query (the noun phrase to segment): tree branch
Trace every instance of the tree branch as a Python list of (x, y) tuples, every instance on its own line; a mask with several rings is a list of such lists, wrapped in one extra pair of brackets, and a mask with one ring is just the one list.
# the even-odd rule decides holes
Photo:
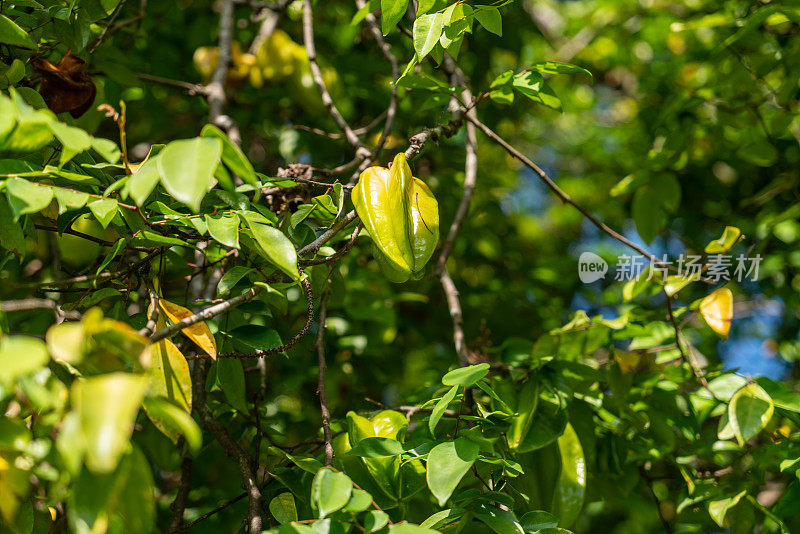
[(347, 123), (335, 105), (323, 79), (321, 70), (317, 62), (317, 56), (314, 42), (313, 15), (311, 0), (304, 0), (303, 9), (303, 28), (304, 42), (312, 76), (321, 96), (323, 104), (334, 121), (345, 136), (348, 142), (356, 151), (356, 160), (362, 160), (368, 156), (369, 152), (359, 138)]
[[(174, 534), (187, 527), (182, 527), (183, 517), (188, 499), (188, 495), (191, 489), (191, 478), (193, 467), (193, 461), (191, 457), (185, 456), (182, 461), (181, 466), (181, 477), (179, 486), (174, 500), (170, 507), (173, 512), (173, 516), (168, 529), (168, 534)], [(205, 387), (203, 383), (200, 387)]]
[(468, 362), (468, 355), (463, 328), (463, 317), (459, 299), (459, 293), (455, 285), (446, 268), (443, 268), (440, 272), (439, 276), (446, 298), (453, 325), (453, 337), (455, 346), (458, 356), (460, 366), (466, 366)]
[(481, 130), (484, 134), (535, 173), (545, 185), (553, 191), (563, 202), (572, 206), (594, 225), (606, 234), (634, 250), (648, 259), (651, 263), (674, 270), (678, 270), (673, 266), (667, 265), (661, 260), (624, 236), (612, 229), (572, 199), (569, 195), (556, 185), (554, 181), (537, 165), (474, 116), (466, 115), (467, 120)]
[[(465, 145), (466, 152), (465, 163), (465, 176), (462, 196), (453, 221), (441, 249), (438, 261), (437, 269), (440, 273), (445, 267), (447, 259), (451, 252), (462, 225), (468, 212), (477, 178), (477, 141), (475, 127), (471, 122), (467, 122)], [(466, 101), (472, 101), (472, 94), (467, 85), (465, 78), (459, 69), (455, 71), (453, 77), (455, 82), (464, 88), (463, 96)], [(475, 108), (471, 108), (465, 112), (467, 116), (474, 118), (476, 114)], [(448, 54), (447, 59), (452, 61)]]
[[(380, 153), (392, 128), (397, 109), (398, 102), (398, 98), (396, 82), (400, 75), (398, 60), (391, 51), (391, 47), (384, 38), (379, 24), (377, 19), (373, 13), (368, 13), (365, 18), (366, 21), (374, 38), (385, 57), (390, 62), (392, 73), (392, 78), (390, 102), (386, 112), (386, 121), (378, 141), (375, 146), (372, 152), (372, 159), (376, 159)], [(366, 5), (366, 0), (357, 0), (356, 3), (360, 10)]]
[(317, 265), (334, 261), (342, 257), (351, 249), (360, 233), (363, 226), (358, 222), (349, 240), (341, 248), (331, 255), (325, 257), (307, 260), (300, 260), (299, 264), (304, 266), (311, 265)]
[(0, 312), (7, 312), (28, 311), (40, 309), (52, 310), (56, 317), (57, 322), (61, 324), (65, 319), (76, 320), (80, 319), (81, 315), (78, 311), (71, 311), (65, 312), (57, 302), (53, 300), (47, 299), (30, 298), (25, 299), (0, 302)]
[[(204, 428), (210, 431), (222, 447), (228, 456), (236, 460), (242, 479), (242, 485), (249, 499), (249, 503), (247, 523), (248, 531), (252, 534), (260, 533), (262, 529), (262, 519), (261, 515), (262, 501), (262, 495), (255, 474), (251, 468), (251, 458), (229, 434), (224, 426), (214, 418), (206, 403), (206, 393), (204, 387), (198, 387), (196, 397), (195, 408), (199, 414)], [(205, 384), (208, 370), (206, 359), (198, 359), (195, 365), (193, 383)]]
[(328, 286), (321, 297), (319, 312), (319, 326), (316, 341), (316, 348), (318, 359), (318, 389), (324, 438), (325, 458), (325, 465), (328, 466), (332, 465), (333, 452), (330, 423), (331, 418), (325, 386), (325, 375), (327, 367), (326, 362), (324, 342), (325, 324), (327, 312), (327, 302), (330, 289), (331, 277), (330, 270), (327, 282)]
[(227, 101), (227, 96), (225, 90), (225, 85), (231, 58), (234, 18), (234, 0), (223, 0), (220, 14), (218, 38), (219, 44), (218, 62), (210, 82), (206, 88), (210, 122), (226, 131), (231, 141), (236, 144), (240, 144), (240, 136), (238, 130), (230, 117), (223, 114), (224, 108)]
[(150, 299), (150, 308), (151, 308), (149, 317), (145, 327), (139, 330), (139, 334), (146, 337), (151, 335), (156, 329), (159, 316), (159, 298), (156, 292), (152, 288), (148, 288)]

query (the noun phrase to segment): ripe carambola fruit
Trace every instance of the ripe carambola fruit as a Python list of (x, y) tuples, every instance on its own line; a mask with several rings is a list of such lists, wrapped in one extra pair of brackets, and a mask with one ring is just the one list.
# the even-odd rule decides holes
[(391, 168), (371, 167), (364, 170), (351, 194), (357, 214), (374, 243), (374, 254), (385, 276), (393, 282), (404, 282), (412, 278), (421, 278), (425, 265), (432, 255), (439, 239), (439, 226), (438, 203), (426, 184), (412, 175), (404, 154), (400, 153), (395, 157)]

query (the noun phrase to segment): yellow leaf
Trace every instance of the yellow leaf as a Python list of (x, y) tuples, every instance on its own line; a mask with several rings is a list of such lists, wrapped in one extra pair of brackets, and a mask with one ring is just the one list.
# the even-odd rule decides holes
[[(191, 414), (192, 385), (188, 363), (183, 355), (171, 340), (165, 339), (147, 347), (152, 353), (152, 362), (149, 372), (149, 384), (148, 395), (164, 397), (187, 412)], [(174, 442), (177, 442), (180, 433), (162, 419), (159, 414), (151, 411), (145, 402), (144, 409), (148, 416), (154, 424), (158, 428)]]
[[(217, 352), (216, 342), (213, 335), (204, 321), (183, 329), (182, 332), (199, 347), (214, 360), (216, 360)], [(189, 310), (181, 306), (160, 298), (159, 304), (162, 311), (168, 317), (172, 323), (176, 323), (195, 314)]]
[(724, 337), (728, 336), (733, 315), (733, 295), (729, 288), (720, 288), (704, 298), (700, 305), (700, 312), (704, 319), (714, 332)]
[(614, 357), (623, 372), (630, 372), (638, 366), (641, 359), (640, 354), (633, 352), (628, 352), (614, 351)]

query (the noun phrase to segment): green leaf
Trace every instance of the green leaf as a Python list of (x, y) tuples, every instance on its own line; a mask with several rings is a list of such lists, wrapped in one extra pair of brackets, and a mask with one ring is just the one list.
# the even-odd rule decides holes
[(214, 125), (209, 124), (204, 126), (201, 132), (202, 137), (219, 139), (222, 144), (222, 152), (221, 157), (223, 162), (230, 170), (241, 178), (246, 183), (256, 187), (258, 186), (258, 181), (253, 166), (244, 154), (241, 149), (230, 140), (227, 135)]
[(543, 78), (540, 73), (533, 71), (524, 71), (513, 76), (512, 83), (515, 89), (529, 97), (538, 97), (538, 93), (540, 92), (543, 82)]
[(47, 364), (50, 358), (45, 343), (37, 338), (20, 335), (5, 335), (0, 340), (0, 382), (10, 386), (18, 377), (28, 374), (41, 368)]
[(120, 150), (116, 143), (108, 139), (96, 138), (92, 138), (92, 148), (109, 163), (116, 163), (120, 158)]
[(294, 496), (289, 492), (284, 492), (275, 497), (270, 501), (269, 508), (271, 515), (281, 524), (291, 523), (298, 520), (298, 515)]
[(195, 212), (199, 211), (201, 201), (213, 184), (214, 171), (220, 159), (222, 151), (222, 144), (220, 140), (208, 138), (194, 138), (170, 142), (159, 154), (158, 161), (158, 167), (164, 187), (172, 197), (188, 206)]
[(315, 475), (323, 466), (321, 462), (315, 458), (305, 455), (292, 455), (276, 447), (270, 447), (269, 450), (272, 454), (282, 456), (291, 461), (302, 470)]
[(353, 489), (350, 499), (347, 504), (343, 509), (343, 511), (355, 513), (359, 513), (371, 508), (373, 500), (371, 494), (366, 491), (358, 489)]
[(53, 192), (51, 188), (46, 186), (41, 186), (21, 178), (14, 177), (9, 179), (6, 183), (6, 191), (10, 205), (14, 214), (14, 219), (18, 220), (20, 216), (25, 214), (36, 213), (46, 208), (50, 203), (53, 197)]
[(444, 506), (463, 477), (473, 465), (479, 454), (479, 446), (475, 443), (464, 438), (459, 438), (454, 441), (442, 443), (433, 448), (428, 455), (426, 477), (428, 486), (431, 492), (437, 500), (440, 506)]
[(252, 349), (267, 350), (276, 348), (282, 346), (283, 343), (278, 332), (272, 328), (250, 324), (246, 324), (236, 328), (225, 334), (236, 343)]
[(106, 228), (117, 213), (118, 209), (118, 203), (115, 199), (104, 198), (90, 202), (87, 206), (91, 211), (95, 217), (100, 223), (104, 229)]
[(389, 520), (389, 516), (385, 512), (377, 510), (371, 510), (365, 516), (363, 522), (364, 530), (365, 534), (370, 534), (379, 530), (386, 526)]
[(393, 439), (376, 436), (366, 438), (358, 442), (347, 454), (369, 458), (381, 458), (397, 456), (403, 454), (404, 450), (401, 443)]
[(735, 393), (731, 399), (728, 408), (728, 416), (735, 435), (740, 446), (744, 446), (746, 442), (758, 434), (766, 426), (773, 414), (774, 408), (772, 400), (763, 388), (756, 383), (748, 383)]
[(443, 30), (443, 17), (442, 13), (438, 13), (422, 15), (415, 20), (413, 30), (414, 49), (421, 60), (426, 57), (438, 42)]
[(316, 504), (319, 513), (319, 517), (323, 518), (345, 506), (349, 502), (353, 487), (351, 479), (343, 473), (337, 472), (329, 468), (322, 468), (317, 473), (314, 478), (312, 485), (312, 499)]
[(474, 18), (488, 31), (502, 37), (502, 18), (497, 8), (496, 7), (476, 6)]
[(738, 241), (741, 234), (740, 228), (730, 226), (726, 226), (721, 237), (708, 243), (704, 250), (708, 254), (724, 254), (731, 250)]
[(513, 103), (514, 99), (514, 93), (512, 87), (506, 86), (502, 86), (498, 88), (493, 90), (489, 94), (491, 99), (499, 104), (505, 105), (509, 105)]
[(160, 177), (158, 167), (158, 157), (148, 157), (137, 169), (131, 176), (124, 190), (134, 201), (138, 206), (142, 207), (158, 183)]
[(50, 129), (63, 146), (59, 162), (62, 166), (77, 154), (90, 149), (92, 145), (92, 137), (82, 129), (70, 126), (60, 122), (52, 121), (49, 125)]
[(205, 220), (209, 234), (217, 241), (224, 245), (238, 249), (239, 247), (239, 228), (240, 220), (238, 216), (234, 215), (217, 215), (219, 216), (206, 215)]
[(523, 515), (519, 522), (525, 532), (535, 532), (547, 528), (556, 528), (558, 525), (558, 518), (555, 516), (545, 511), (532, 511)]
[(93, 533), (107, 532), (108, 525), (119, 525), (125, 532), (138, 533), (152, 532), (155, 526), (156, 510), (156, 502), (152, 472), (150, 465), (142, 452), (134, 446), (131, 452), (123, 457), (117, 468), (113, 472), (100, 474), (82, 470), (73, 483), (71, 490), (67, 495), (67, 514), (70, 524), (70, 532)]
[(59, 215), (71, 210), (77, 210), (83, 207), (91, 197), (87, 194), (79, 191), (75, 191), (67, 189), (53, 187), (52, 190), (55, 197), (59, 205)]
[(391, 410), (383, 410), (369, 419), (359, 415), (351, 411), (346, 414), (347, 421), (348, 435), (351, 446), (355, 447), (361, 440), (375, 436), (393, 439), (397, 441), (402, 441), (408, 428), (408, 421), (402, 413)]
[(217, 287), (217, 296), (222, 296), (232, 289), (238, 282), (250, 273), (255, 271), (255, 269), (242, 266), (234, 266), (226, 271), (221, 278)]
[(251, 215), (252, 212), (246, 212), (245, 217), (248, 225), (264, 256), (284, 272), (290, 276), (295, 280), (300, 280), (300, 275), (297, 266), (297, 254), (293, 244), (281, 231), (273, 227), (263, 223), (257, 218)]
[(436, 404), (433, 409), (429, 421), (429, 428), (432, 436), (435, 438), (435, 430), (445, 411), (450, 403), (455, 397), (460, 387), (454, 384)]
[(583, 506), (587, 475), (586, 470), (586, 464), (582, 446), (571, 424), (567, 424), (564, 434), (558, 438), (557, 444), (561, 461), (561, 468), (553, 500), (553, 513), (559, 517), (559, 526), (568, 527), (575, 522)]
[(21, 256), (24, 255), (26, 249), (25, 238), (22, 228), (17, 222), (10, 206), (5, 196), (0, 195), (0, 246), (16, 253)]
[(216, 361), (217, 369), (217, 376), (219, 383), (226, 398), (231, 406), (244, 413), (249, 413), (249, 408), (246, 396), (246, 386), (244, 372), (241, 361), (235, 358), (221, 358)]
[(437, 534), (438, 531), (423, 527), (414, 524), (408, 523), (397, 523), (389, 526), (388, 534)]
[(653, 189), (649, 187), (642, 187), (637, 190), (633, 200), (632, 209), (632, 215), (638, 232), (643, 241), (649, 244), (657, 234), (663, 225), (664, 221), (664, 214), (660, 207), (660, 200)]
[(466, 510), (459, 508), (455, 508), (451, 509), (447, 509), (434, 513), (422, 522), (420, 526), (433, 529), (438, 529), (445, 525), (452, 526), (456, 526), (461, 521), (465, 514)]
[[(180, 407), (187, 413), (191, 413), (192, 389), (192, 382), (188, 362), (172, 341), (166, 339), (149, 346), (151, 361), (148, 373), (150, 378), (149, 382), (148, 395), (152, 397), (161, 396), (166, 398), (175, 405)], [(145, 403), (145, 411), (156, 427), (176, 443), (179, 437), (175, 427), (162, 420), (157, 413), (152, 412)]]
[(482, 379), (488, 374), (490, 367), (489, 363), (483, 363), (459, 368), (449, 372), (442, 378), (442, 384), (449, 386), (455, 386), (470, 387)]
[(591, 72), (581, 67), (572, 64), (554, 61), (546, 61), (532, 64), (530, 68), (531, 69), (544, 74), (568, 74), (581, 73), (586, 74), (593, 82), (593, 77)]
[(417, 0), (417, 10), (416, 15), (418, 17), (425, 13), (429, 12), (436, 4), (436, 0)]
[(509, 446), (513, 449), (518, 449), (530, 430), (538, 404), (539, 396), (539, 381), (531, 378), (523, 385), (518, 397), (517, 406), (518, 415), (512, 419), (507, 435)]
[(10, 19), (4, 15), (0, 14), (0, 43), (3, 43), (24, 48), (33, 49), (37, 48), (36, 44), (23, 29)]
[(129, 444), (135, 418), (147, 388), (147, 377), (118, 372), (76, 380), (72, 385), (71, 396), (74, 409), (78, 414), (86, 446), (86, 465), (93, 473), (109, 473), (115, 469), (121, 456)]
[(2, 94), (0, 94), (0, 146), (2, 146), (2, 142), (5, 137), (14, 127), (16, 119), (15, 107), (13, 101)]
[(782, 409), (800, 413), (800, 395), (788, 388), (785, 384), (774, 381), (766, 377), (758, 377), (755, 380), (764, 390), (772, 400), (775, 407)]
[(735, 496), (719, 500), (712, 501), (708, 503), (708, 508), (709, 514), (719, 527), (725, 527), (725, 517), (728, 511), (736, 505), (747, 492), (746, 490), (743, 490)]
[[(18, 59), (14, 59), (10, 65), (7, 65), (0, 63), (0, 83), (0, 89), (4, 89), (15, 85), (23, 79), (25, 75), (25, 63)], [(13, 120), (13, 114), (11, 118)]]
[(408, 0), (381, 0), (381, 25), (383, 35), (388, 35), (393, 28), (401, 21), (407, 10)]
[(487, 525), (493, 531), (497, 534), (523, 534), (522, 527), (513, 512), (498, 507), (485, 504), (481, 504), (473, 510), (474, 516)]
[(200, 428), (187, 411), (171, 402), (164, 397), (149, 397), (144, 400), (143, 406), (149, 418), (154, 422), (159, 420), (159, 426), (169, 430), (164, 434), (182, 435), (185, 439), (191, 454), (196, 456), (202, 446), (202, 432)]

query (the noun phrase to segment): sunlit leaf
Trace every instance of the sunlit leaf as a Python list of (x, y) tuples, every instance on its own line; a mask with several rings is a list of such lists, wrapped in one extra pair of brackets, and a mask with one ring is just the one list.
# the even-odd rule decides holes
[(730, 289), (724, 287), (718, 289), (703, 299), (700, 305), (700, 312), (703, 318), (713, 331), (723, 337), (727, 337), (729, 332), (733, 315), (733, 295)]
[(772, 400), (768, 394), (756, 383), (749, 383), (744, 386), (733, 395), (728, 406), (728, 415), (733, 432), (741, 446), (754, 437), (765, 427), (773, 415), (774, 407)]
[[(217, 353), (217, 349), (216, 342), (212, 333), (204, 321), (202, 321), (181, 330), (181, 332), (185, 335), (213, 359), (216, 359)], [(159, 305), (162, 311), (173, 323), (177, 323), (186, 318), (193, 316), (195, 314), (183, 306), (175, 304), (164, 299), (159, 299)]]

